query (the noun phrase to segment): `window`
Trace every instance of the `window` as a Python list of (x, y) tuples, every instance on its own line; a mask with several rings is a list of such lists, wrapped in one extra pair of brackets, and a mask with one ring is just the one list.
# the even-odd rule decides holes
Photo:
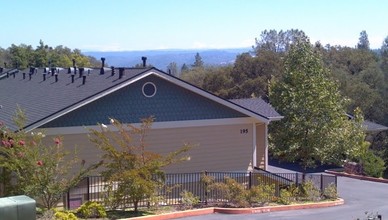
[(151, 82), (148, 82), (144, 84), (142, 88), (143, 95), (150, 98), (151, 97), (153, 97), (156, 93), (157, 90), (155, 84)]

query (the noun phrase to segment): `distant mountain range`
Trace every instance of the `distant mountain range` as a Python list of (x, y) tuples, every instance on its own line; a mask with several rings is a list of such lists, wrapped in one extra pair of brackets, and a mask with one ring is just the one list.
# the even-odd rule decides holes
[(189, 49), (153, 50), (135, 51), (109, 51), (105, 52), (97, 51), (83, 52), (84, 55), (95, 57), (98, 61), (101, 57), (105, 57), (107, 65), (119, 67), (131, 67), (142, 63), (141, 57), (143, 56), (147, 57), (147, 63), (159, 69), (166, 71), (169, 64), (173, 62), (177, 63), (178, 71), (184, 63), (189, 66), (193, 64), (195, 60), (195, 56), (197, 52), (199, 53), (205, 66), (208, 65), (216, 65), (214, 66), (233, 64), (237, 55), (251, 51), (251, 48), (237, 48), (235, 49), (197, 49), (199, 50)]

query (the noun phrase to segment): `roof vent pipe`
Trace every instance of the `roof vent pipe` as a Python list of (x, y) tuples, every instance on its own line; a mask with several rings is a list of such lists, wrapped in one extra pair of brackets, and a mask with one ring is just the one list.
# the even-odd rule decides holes
[(33, 79), (32, 78), (32, 74), (30, 72), (29, 76), (29, 80)]
[(141, 58), (143, 62), (143, 67), (146, 67), (146, 63), (147, 57), (142, 56), (144, 57)]
[(9, 78), (9, 72), (7, 72), (7, 78)]
[(7, 62), (4, 62), (4, 68), (7, 68)]
[(3, 71), (3, 68), (1, 66), (0, 68), (0, 73), (4, 72)]
[(16, 74), (16, 72), (13, 73), (13, 78), (15, 78)]
[(25, 79), (25, 77), (26, 73), (24, 71), (23, 73), (23, 79)]
[(101, 65), (100, 74), (103, 75), (104, 73), (105, 59), (104, 57), (101, 57), (102, 67)]
[(43, 77), (43, 81), (47, 80), (46, 79), (46, 74), (44, 72)]
[(124, 68), (119, 68), (119, 78), (120, 80), (123, 76), (124, 72)]
[(74, 75), (71, 75), (71, 82), (74, 83)]
[(55, 74), (55, 82), (58, 82), (58, 76), (59, 75)]
[[(74, 58), (73, 57), (72, 62), (73, 62), (74, 74), (77, 74), (76, 62)], [(81, 78), (81, 75), (80, 76)]]
[(79, 68), (79, 78), (81, 78), (83, 74), (84, 68)]
[(86, 82), (86, 75), (83, 75), (82, 84), (84, 85)]
[(114, 66), (111, 66), (111, 76), (114, 76), (115, 72), (115, 70)]

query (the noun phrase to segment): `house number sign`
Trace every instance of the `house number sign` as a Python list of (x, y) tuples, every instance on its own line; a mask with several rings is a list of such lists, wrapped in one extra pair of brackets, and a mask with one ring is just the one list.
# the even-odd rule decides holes
[(240, 129), (240, 134), (248, 134), (248, 129)]

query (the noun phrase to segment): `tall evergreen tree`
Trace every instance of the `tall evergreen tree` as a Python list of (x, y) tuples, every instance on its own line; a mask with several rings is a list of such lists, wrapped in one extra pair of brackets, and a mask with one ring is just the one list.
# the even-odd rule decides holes
[(360, 34), (359, 41), (357, 45), (358, 50), (359, 49), (368, 50), (370, 49), (370, 45), (369, 41), (368, 36), (365, 30), (363, 30)]
[(195, 61), (193, 65), (191, 65), (195, 68), (203, 68), (204, 64), (204, 61), (203, 63), (202, 58), (198, 52), (197, 52), (195, 56)]

